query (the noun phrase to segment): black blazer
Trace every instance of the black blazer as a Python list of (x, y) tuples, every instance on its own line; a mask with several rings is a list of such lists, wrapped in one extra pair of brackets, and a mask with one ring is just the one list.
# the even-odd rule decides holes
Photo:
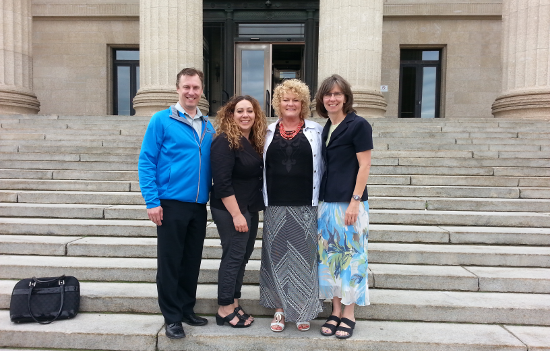
[(210, 206), (217, 209), (226, 210), (221, 198), (235, 195), (238, 204), (241, 212), (255, 212), (265, 209), (262, 190), (263, 184), (263, 160), (262, 155), (258, 154), (247, 139), (243, 137), (241, 139), (242, 149), (238, 150), (231, 150), (229, 146), (229, 142), (226, 135), (222, 133), (214, 139), (211, 145), (210, 157), (213, 181), (213, 186), (211, 192)]
[[(352, 112), (348, 114), (332, 133), (328, 146), (327, 147), (326, 142), (331, 122), (329, 118), (322, 132), (322, 152), (325, 163), (326, 169), (322, 179), (321, 184), (319, 200), (329, 202), (349, 202), (352, 197), (359, 168), (359, 164), (356, 154), (360, 152), (373, 149), (372, 128), (370, 124), (363, 118)], [(368, 194), (366, 186), (362, 196), (362, 201), (368, 200)]]

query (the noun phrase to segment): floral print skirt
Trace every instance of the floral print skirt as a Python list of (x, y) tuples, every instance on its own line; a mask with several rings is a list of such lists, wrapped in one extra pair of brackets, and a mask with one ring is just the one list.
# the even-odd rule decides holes
[(367, 253), (368, 243), (369, 213), (368, 200), (360, 204), (358, 218), (355, 224), (348, 226), (344, 225), (345, 213), (349, 203), (345, 202), (320, 202), (318, 209), (318, 244), (319, 256), (318, 267), (320, 294), (320, 299), (331, 299), (335, 297), (340, 297), (344, 305), (356, 304), (360, 306), (369, 305), (368, 286), (368, 258)]

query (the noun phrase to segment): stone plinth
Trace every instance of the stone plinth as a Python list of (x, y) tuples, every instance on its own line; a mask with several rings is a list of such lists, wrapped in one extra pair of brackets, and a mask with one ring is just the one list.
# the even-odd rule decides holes
[[(164, 109), (178, 101), (176, 90), (176, 76), (179, 71), (187, 66), (202, 70), (203, 62), (203, 13), (201, 0), (180, 0), (176, 1), (156, 0), (140, 0), (140, 89), (133, 101), (136, 115), (150, 115), (155, 112)], [(203, 97), (199, 107), (205, 115), (208, 111), (208, 104)]]
[(4, 0), (0, 9), (0, 27), (3, 28), (0, 38), (0, 113), (33, 114), (40, 110), (40, 104), (32, 90), (32, 25), (31, 0)]
[(354, 107), (362, 117), (383, 117), (386, 110), (387, 103), (380, 92), (381, 76), (382, 32), (383, 6), (383, 0), (344, 0), (340, 1), (320, 0), (318, 82), (335, 73), (339, 74), (351, 83), (354, 94)]
[(503, 0), (503, 71), (502, 92), (501, 96), (497, 98), (492, 107), (494, 117), (513, 118), (531, 118), (550, 117), (550, 2), (535, 0)]

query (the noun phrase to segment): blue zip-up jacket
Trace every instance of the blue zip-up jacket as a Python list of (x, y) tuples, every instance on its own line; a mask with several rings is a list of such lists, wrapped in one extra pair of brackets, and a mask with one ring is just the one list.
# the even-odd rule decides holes
[(148, 209), (160, 206), (160, 199), (166, 199), (192, 203), (207, 203), (212, 182), (210, 163), (210, 147), (215, 130), (206, 116), (202, 122), (202, 132), (200, 137), (185, 116), (180, 116), (174, 105), (167, 109), (157, 112), (152, 117), (148, 125), (142, 144), (138, 165), (140, 189)]

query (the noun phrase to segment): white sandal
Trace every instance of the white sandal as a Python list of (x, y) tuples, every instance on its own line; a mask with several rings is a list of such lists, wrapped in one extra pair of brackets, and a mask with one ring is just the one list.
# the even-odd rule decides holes
[[(297, 322), (296, 325), (298, 329), (300, 331), (304, 332), (309, 330), (310, 328), (310, 322)], [(301, 325), (305, 325), (308, 327), (300, 329), (298, 326), (300, 326)]]
[[(281, 332), (285, 329), (285, 325), (284, 322), (281, 322), (283, 317), (285, 317), (284, 312), (275, 312), (274, 317), (276, 321), (272, 323), (271, 322), (271, 327), (270, 327), (273, 332)], [(280, 330), (272, 328), (275, 326), (278, 326), (282, 328)]]

